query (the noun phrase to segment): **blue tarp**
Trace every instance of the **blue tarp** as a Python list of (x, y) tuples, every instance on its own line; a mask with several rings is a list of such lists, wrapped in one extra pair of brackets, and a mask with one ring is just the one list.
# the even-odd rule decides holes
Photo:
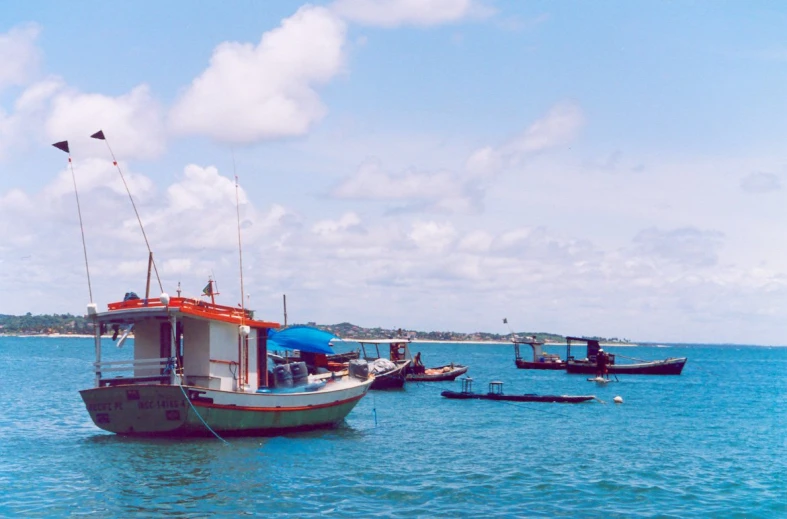
[(334, 353), (329, 344), (331, 340), (338, 337), (328, 332), (311, 327), (305, 326), (294, 326), (280, 330), (271, 329), (268, 333), (268, 350), (274, 350), (279, 349), (298, 350), (306, 352), (332, 354)]

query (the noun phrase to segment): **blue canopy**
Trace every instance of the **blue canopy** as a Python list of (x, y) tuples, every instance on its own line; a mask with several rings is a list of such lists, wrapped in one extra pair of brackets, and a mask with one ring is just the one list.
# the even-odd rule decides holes
[(268, 349), (278, 349), (298, 350), (306, 352), (330, 354), (334, 353), (329, 344), (331, 340), (338, 337), (328, 332), (311, 327), (305, 326), (294, 326), (280, 330), (272, 329), (268, 331)]

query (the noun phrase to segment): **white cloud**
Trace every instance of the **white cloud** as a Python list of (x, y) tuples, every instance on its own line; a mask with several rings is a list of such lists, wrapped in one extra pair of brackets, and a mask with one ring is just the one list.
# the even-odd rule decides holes
[(574, 103), (565, 101), (555, 105), (541, 118), (532, 123), (524, 132), (498, 147), (486, 146), (479, 149), (472, 153), (466, 162), (465, 167), (468, 173), (480, 177), (489, 177), (498, 173), (503, 169), (519, 164), (524, 158), (568, 143), (575, 139), (585, 120), (582, 110)]
[(575, 136), (584, 123), (584, 116), (579, 106), (570, 102), (562, 102), (552, 107), (546, 115), (532, 124), (525, 132), (511, 141), (504, 147), (504, 151), (511, 153), (535, 153), (570, 142)]
[(749, 193), (766, 193), (780, 190), (782, 186), (780, 178), (775, 174), (763, 172), (754, 172), (745, 177), (741, 180), (740, 185), (743, 191)]
[(478, 1), (470, 0), (338, 0), (331, 4), (331, 9), (344, 18), (363, 25), (390, 27), (405, 25), (413, 25), (426, 26), (457, 22), (463, 19), (490, 16), (494, 11)]
[[(65, 140), (78, 145), (72, 147), (72, 152), (79, 152), (80, 147), (96, 150), (96, 141), (88, 137), (97, 131), (103, 130), (116, 156), (126, 158), (150, 158), (158, 156), (165, 150), (166, 138), (160, 107), (151, 95), (147, 85), (139, 85), (127, 94), (116, 97), (111, 97), (99, 94), (87, 94), (70, 91), (63, 92), (55, 96), (52, 102), (52, 111), (46, 123), (46, 131), (52, 141)], [(102, 154), (107, 152), (101, 149)]]
[(408, 236), (420, 249), (435, 251), (443, 250), (454, 242), (458, 235), (457, 231), (450, 222), (443, 222), (427, 221), (413, 223), (412, 228)]
[(345, 39), (345, 24), (327, 8), (307, 6), (301, 8), (292, 16), (282, 21), (281, 26), (264, 34), (258, 46), (233, 42), (224, 42), (215, 49), (208, 68), (185, 91), (170, 113), (171, 128), (178, 133), (206, 135), (220, 142), (247, 143), (267, 139), (304, 134), (327, 113), (314, 87), (329, 81), (342, 70)]
[(393, 174), (384, 170), (377, 160), (369, 160), (362, 164), (354, 174), (344, 179), (332, 192), (333, 197), (348, 199), (402, 201), (410, 203), (409, 210), (474, 213), (480, 211), (488, 183), (505, 168), (513, 166), (524, 158), (568, 142), (573, 139), (584, 120), (581, 110), (574, 104), (564, 102), (556, 105), (542, 118), (536, 121), (521, 135), (496, 148), (491, 146), (481, 148), (472, 153), (465, 162), (465, 170), (457, 172), (446, 171), (426, 172), (411, 170), (398, 174)]
[(724, 234), (717, 231), (705, 231), (688, 227), (664, 231), (656, 228), (646, 229), (637, 234), (633, 241), (639, 253), (644, 256), (665, 260), (679, 264), (698, 268), (716, 265), (718, 261), (719, 250), (723, 243)]
[(0, 92), (7, 86), (16, 85), (23, 85), (30, 81), (37, 72), (40, 59), (40, 52), (35, 42), (40, 32), (40, 27), (34, 23), (16, 27), (4, 34), (0, 34)]
[(326, 236), (341, 232), (350, 229), (359, 227), (361, 222), (359, 216), (353, 212), (348, 212), (343, 215), (337, 220), (323, 220), (319, 221), (313, 225), (312, 230), (315, 234)]
[(53, 77), (33, 84), (26, 88), (16, 100), (14, 104), (14, 112), (9, 115), (4, 116), (0, 108), (0, 158), (6, 157), (11, 150), (18, 151), (25, 148), (30, 141), (35, 139), (44, 140), (41, 136), (43, 126), (50, 109), (50, 102), (55, 93), (63, 88), (63, 83), (61, 79)]
[[(51, 202), (60, 197), (71, 197), (74, 193), (74, 180), (76, 180), (77, 188), (81, 196), (87, 197), (91, 196), (91, 191), (106, 188), (120, 197), (127, 197), (126, 189), (116, 167), (107, 159), (89, 158), (73, 162), (74, 172), (73, 178), (70, 167), (62, 170), (53, 181), (42, 189), (43, 198)], [(154, 189), (153, 183), (149, 178), (131, 171), (121, 161), (120, 165), (128, 188), (134, 197), (147, 197)]]

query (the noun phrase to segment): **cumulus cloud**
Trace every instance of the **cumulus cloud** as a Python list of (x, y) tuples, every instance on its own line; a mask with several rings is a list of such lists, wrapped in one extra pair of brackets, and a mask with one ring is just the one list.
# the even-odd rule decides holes
[(322, 236), (328, 236), (343, 232), (348, 230), (360, 228), (361, 221), (358, 215), (354, 212), (347, 212), (341, 216), (338, 220), (321, 220), (314, 224), (311, 231)]
[[(53, 181), (42, 189), (43, 198), (51, 202), (61, 197), (74, 195), (74, 178), (75, 177), (79, 192), (88, 197), (92, 191), (104, 188), (121, 197), (127, 196), (126, 189), (116, 167), (109, 161), (104, 159), (88, 158), (74, 163), (74, 177), (69, 167), (62, 170)], [(153, 182), (147, 177), (128, 170), (125, 164), (121, 162), (120, 166), (127, 185), (133, 196), (147, 197), (154, 189)]]
[(498, 173), (501, 169), (518, 164), (525, 157), (563, 145), (572, 141), (584, 124), (585, 120), (583, 112), (579, 106), (571, 102), (561, 102), (552, 107), (544, 116), (531, 124), (524, 132), (498, 147), (487, 146), (479, 149), (472, 153), (466, 162), (466, 171), (479, 176), (488, 176)]
[(406, 25), (428, 26), (456, 22), (463, 19), (477, 17), (484, 17), (494, 13), (492, 9), (477, 1), (471, 0), (338, 0), (331, 4), (331, 9), (344, 18), (351, 21), (364, 25), (391, 27)]
[(46, 131), (52, 141), (66, 139), (78, 145), (73, 147), (73, 151), (78, 151), (80, 147), (96, 150), (96, 142), (88, 137), (101, 128), (110, 142), (116, 155), (127, 159), (134, 158), (154, 158), (164, 151), (166, 143), (166, 135), (160, 106), (153, 97), (147, 85), (141, 85), (134, 88), (127, 94), (116, 97), (67, 91), (57, 94), (52, 101), (52, 110), (46, 122)]
[(329, 81), (342, 70), (346, 28), (342, 20), (326, 8), (307, 6), (301, 8), (292, 16), (282, 21), (281, 26), (264, 34), (258, 46), (226, 41), (215, 49), (208, 68), (191, 83), (170, 112), (170, 125), (177, 133), (206, 135), (218, 141), (236, 143), (249, 143), (264, 139), (302, 135), (327, 112), (314, 88)]
[(718, 261), (718, 255), (724, 239), (724, 234), (717, 231), (705, 231), (690, 227), (669, 230), (661, 230), (657, 228), (651, 228), (638, 232), (633, 241), (637, 251), (643, 256), (663, 260), (690, 267), (706, 267), (716, 265)]
[(402, 201), (409, 204), (409, 209), (455, 212), (476, 211), (480, 200), (475, 185), (448, 171), (432, 172), (407, 171), (399, 174), (390, 173), (384, 170), (377, 160), (368, 160), (361, 165), (355, 174), (344, 179), (332, 192), (333, 197), (345, 199), (396, 201)]
[(450, 222), (444, 222), (426, 221), (413, 223), (412, 228), (408, 235), (411, 240), (416, 243), (419, 248), (430, 250), (443, 250), (454, 242), (458, 235), (457, 231)]
[(466, 159), (464, 171), (449, 171), (427, 172), (412, 170), (397, 174), (387, 172), (377, 160), (369, 160), (363, 163), (354, 174), (347, 177), (331, 191), (334, 198), (403, 201), (409, 204), (408, 210), (455, 212), (480, 212), (488, 183), (505, 168), (513, 166), (526, 157), (566, 143), (573, 139), (584, 121), (583, 113), (576, 105), (569, 103), (560, 103), (551, 108), (545, 116), (531, 124), (524, 133), (498, 147), (486, 146), (475, 151)]
[(7, 86), (27, 84), (37, 72), (40, 59), (40, 52), (35, 43), (40, 31), (40, 27), (34, 23), (13, 28), (8, 32), (0, 35), (0, 91)]
[(741, 189), (745, 192), (755, 194), (766, 193), (780, 190), (782, 186), (781, 183), (781, 179), (775, 174), (763, 172), (755, 172), (748, 175), (741, 180), (740, 185)]
[(42, 128), (51, 108), (50, 103), (53, 96), (65, 86), (60, 78), (52, 77), (32, 84), (24, 90), (14, 103), (14, 111), (5, 116), (0, 108), (0, 159), (4, 158), (12, 150), (24, 149), (29, 142), (37, 137), (41, 140)]

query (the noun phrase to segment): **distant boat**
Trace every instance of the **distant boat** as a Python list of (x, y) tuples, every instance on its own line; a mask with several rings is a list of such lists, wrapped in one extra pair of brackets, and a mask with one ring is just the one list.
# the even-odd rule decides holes
[[(271, 374), (267, 368), (267, 333), (277, 327), (276, 323), (253, 320), (249, 311), (187, 298), (171, 298), (163, 293), (159, 299), (132, 299), (109, 304), (109, 311), (98, 313), (92, 304), (87, 310), (95, 325), (95, 388), (80, 391), (90, 417), (99, 428), (122, 435), (203, 435), (212, 432), (224, 434), (272, 434), (334, 425), (342, 421), (369, 389), (374, 379), (364, 373), (321, 380), (310, 377), (303, 362), (278, 365)], [(102, 359), (101, 335), (108, 330), (134, 325), (134, 358), (126, 361), (106, 361)]]
[[(661, 360), (647, 361), (635, 359), (633, 363), (617, 363), (617, 358), (624, 355), (608, 354), (607, 372), (611, 375), (619, 375), (623, 374), (634, 375), (680, 375), (687, 361), (687, 357), (669, 358)], [(601, 348), (598, 340), (573, 337), (566, 337), (567, 344), (566, 371), (572, 374), (597, 374), (597, 356)], [(586, 344), (587, 351), (585, 359), (576, 359), (570, 354), (572, 341)]]
[[(535, 337), (530, 337), (520, 338), (515, 336), (510, 340), (514, 343), (515, 359), (515, 363), (518, 369), (555, 370), (562, 370), (566, 369), (566, 362), (561, 359), (557, 354), (545, 353), (542, 348), (544, 344), (542, 341), (538, 341)], [(532, 360), (525, 360), (520, 354), (520, 345), (528, 345), (532, 350)]]
[(431, 368), (426, 368), (420, 365), (420, 369), (410, 367), (415, 370), (406, 374), (406, 381), (423, 382), (453, 381), (461, 375), (465, 374), (468, 370), (467, 366), (456, 364), (447, 365)]
[(592, 395), (552, 395), (522, 394), (512, 395), (504, 394), (502, 389), (503, 383), (498, 381), (489, 382), (489, 391), (485, 394), (472, 392), (472, 378), (466, 378), (462, 380), (462, 392), (450, 391), (444, 391), (440, 394), (445, 398), (463, 400), (475, 399), (504, 401), (525, 402), (568, 403), (580, 403), (589, 401), (597, 398)]

